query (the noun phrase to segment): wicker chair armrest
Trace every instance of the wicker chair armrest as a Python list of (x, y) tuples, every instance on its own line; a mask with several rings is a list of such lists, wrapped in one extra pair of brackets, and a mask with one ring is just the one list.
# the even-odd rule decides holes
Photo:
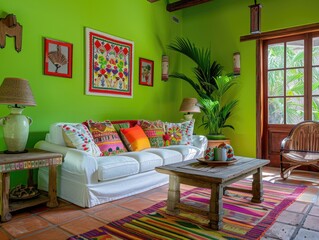
[(292, 149), (287, 148), (288, 141), (289, 143), (291, 140), (289, 136), (285, 138), (284, 138), (281, 143), (281, 147), (280, 151), (282, 152), (283, 151), (288, 151)]
[(303, 153), (301, 152), (308, 153), (312, 153), (319, 154), (319, 152), (317, 151), (303, 150), (289, 149), (283, 149), (283, 151), (290, 152), (298, 152)]

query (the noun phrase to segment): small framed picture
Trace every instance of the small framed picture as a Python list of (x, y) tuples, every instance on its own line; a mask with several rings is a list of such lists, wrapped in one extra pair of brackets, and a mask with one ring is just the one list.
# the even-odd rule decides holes
[(154, 80), (154, 61), (142, 58), (139, 58), (139, 84), (142, 85), (149, 86), (153, 86)]
[(55, 76), (62, 77), (72, 78), (72, 60), (73, 48), (73, 44), (60, 41), (46, 38), (44, 40), (44, 74), (47, 75), (51, 75)]

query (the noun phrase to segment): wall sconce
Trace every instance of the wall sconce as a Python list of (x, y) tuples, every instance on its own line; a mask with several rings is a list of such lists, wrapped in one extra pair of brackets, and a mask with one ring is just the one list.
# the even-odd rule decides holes
[(250, 32), (251, 34), (260, 33), (261, 31), (261, 11), (262, 5), (260, 4), (258, 4), (257, 5), (256, 0), (254, 2), (255, 4), (250, 6)]
[(240, 75), (240, 54), (239, 52), (235, 52), (233, 55), (233, 71), (234, 75)]
[(167, 81), (168, 79), (169, 62), (169, 57), (167, 55), (163, 55), (162, 58), (162, 79), (163, 81)]

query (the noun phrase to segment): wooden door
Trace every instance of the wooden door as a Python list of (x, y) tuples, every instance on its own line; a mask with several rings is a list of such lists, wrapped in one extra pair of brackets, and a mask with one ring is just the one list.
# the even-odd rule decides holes
[(319, 39), (318, 34), (310, 33), (264, 41), (262, 45), (262, 59), (263, 63), (262, 76), (262, 87), (263, 91), (261, 93), (263, 97), (262, 111), (263, 113), (261, 125), (263, 130), (261, 135), (262, 157), (271, 160), (270, 165), (279, 167), (280, 159), (280, 151), (281, 141), (287, 136), (294, 125), (305, 120), (319, 120)]

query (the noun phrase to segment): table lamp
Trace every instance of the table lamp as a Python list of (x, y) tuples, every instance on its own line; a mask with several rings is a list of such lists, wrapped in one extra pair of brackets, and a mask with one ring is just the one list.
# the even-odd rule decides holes
[(193, 116), (192, 112), (193, 113), (200, 113), (200, 109), (197, 105), (198, 102), (196, 98), (184, 98), (180, 107), (179, 111), (181, 112), (185, 112), (184, 117), (185, 120), (192, 120)]
[(7, 149), (4, 153), (19, 153), (28, 152), (25, 149), (28, 138), (29, 132), (29, 126), (32, 122), (31, 118), (22, 115), (22, 112), (25, 106), (34, 106), (36, 105), (31, 89), (27, 80), (18, 78), (5, 78), (0, 87), (0, 104), (8, 104), (11, 111), (9, 115), (5, 117), (0, 118), (0, 125), (3, 125), (4, 139)]

